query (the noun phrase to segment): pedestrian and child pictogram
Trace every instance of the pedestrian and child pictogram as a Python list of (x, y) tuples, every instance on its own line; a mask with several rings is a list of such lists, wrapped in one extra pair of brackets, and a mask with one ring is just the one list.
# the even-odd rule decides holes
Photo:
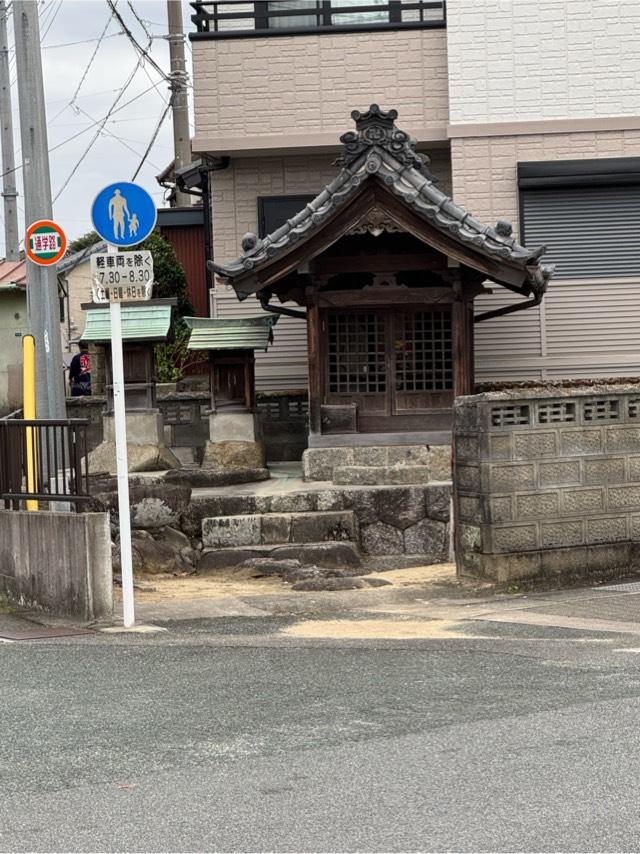
[(27, 231), (25, 242), (25, 248), (27, 256), (33, 263), (46, 266), (55, 264), (64, 256), (67, 246), (66, 235), (60, 226), (51, 220), (39, 220), (30, 225)]
[(139, 244), (154, 230), (157, 214), (154, 201), (148, 192), (138, 185), (127, 181), (108, 185), (98, 194), (92, 205), (92, 219), (95, 229), (104, 240), (113, 245), (121, 247), (129, 247)]

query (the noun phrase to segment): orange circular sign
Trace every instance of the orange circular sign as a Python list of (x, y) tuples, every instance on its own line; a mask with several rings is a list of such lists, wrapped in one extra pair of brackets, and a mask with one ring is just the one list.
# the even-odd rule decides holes
[(30, 225), (26, 233), (25, 248), (28, 258), (36, 264), (48, 266), (56, 263), (64, 256), (67, 246), (66, 236), (61, 227), (51, 220), (39, 220)]

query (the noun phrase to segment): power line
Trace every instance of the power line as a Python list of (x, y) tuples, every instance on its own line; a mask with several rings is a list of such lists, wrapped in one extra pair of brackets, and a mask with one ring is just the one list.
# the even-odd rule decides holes
[(131, 0), (127, 0), (127, 4), (131, 10), (134, 16), (144, 31), (150, 43), (153, 39), (152, 35), (147, 28), (143, 19), (139, 16), (134, 7)]
[[(86, 127), (49, 149), (49, 153), (51, 153), (67, 144), (85, 133), (103, 121), (104, 117)], [(114, 114), (124, 109), (132, 103), (147, 94), (152, 90), (153, 86), (151, 86), (120, 106), (117, 110), (113, 110), (110, 114)], [(0, 178), (12, 171), (17, 171), (22, 169), (22, 163), (13, 169), (3, 173), (0, 173)], [(109, 115), (108, 113), (106, 117), (108, 119)]]
[(99, 49), (113, 18), (113, 14), (110, 14), (99, 37), (95, 48), (84, 71), (73, 95), (68, 104), (73, 107), (77, 96), (88, 74)]
[(172, 101), (170, 101), (165, 108), (158, 122), (145, 152), (131, 180), (134, 181), (139, 173), (147, 158), (154, 144), (163, 123), (172, 106)]
[(46, 50), (78, 45), (83, 44), (87, 44), (101, 40), (101, 38), (108, 39), (125, 34), (121, 31), (99, 38), (93, 37), (95, 38), (86, 39), (70, 42), (51, 45), (43, 45), (41, 50)]
[[(121, 137), (117, 136), (105, 127), (101, 131), (118, 142), (138, 157), (141, 157), (140, 152), (135, 149), (130, 145), (128, 144), (126, 140)], [(79, 111), (88, 118), (96, 123), (99, 123), (95, 121), (92, 116), (83, 109), (79, 108)], [(155, 169), (160, 167), (154, 166)]]
[(141, 59), (147, 59), (152, 66), (160, 75), (164, 79), (169, 81), (169, 77), (153, 58), (149, 54), (148, 50), (150, 43), (146, 49), (141, 46), (117, 10), (113, 0), (106, 0), (107, 4), (116, 18), (123, 30), (136, 50), (140, 55)]
[(123, 95), (127, 87), (133, 79), (139, 68), (142, 62), (142, 58), (140, 58), (129, 76), (123, 85), (118, 95), (107, 113), (101, 122), (99, 127), (95, 134), (66, 179), (54, 198), (55, 203), (70, 182), (73, 176), (99, 137), (108, 119), (114, 110), (117, 104)]

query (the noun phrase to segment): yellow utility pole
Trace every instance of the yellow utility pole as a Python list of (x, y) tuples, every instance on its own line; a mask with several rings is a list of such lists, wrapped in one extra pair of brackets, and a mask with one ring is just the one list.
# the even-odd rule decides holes
[[(24, 335), (23, 340), (23, 419), (28, 420), (36, 420), (36, 382), (35, 359), (35, 338), (31, 335)], [(26, 433), (27, 492), (34, 494), (37, 490), (36, 459), (35, 429), (27, 426)], [(28, 511), (38, 510), (38, 500), (28, 499), (25, 506)]]

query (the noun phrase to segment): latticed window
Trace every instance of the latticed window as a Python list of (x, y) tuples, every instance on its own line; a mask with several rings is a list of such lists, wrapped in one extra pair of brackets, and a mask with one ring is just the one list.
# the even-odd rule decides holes
[(387, 387), (386, 376), (385, 319), (379, 313), (353, 313), (355, 314), (337, 313), (328, 316), (328, 356), (329, 392), (339, 394), (377, 393), (385, 392)]
[(447, 311), (430, 311), (400, 314), (397, 318), (394, 344), (396, 359), (396, 390), (405, 392), (449, 390), (453, 388), (452, 345), (451, 314)]

